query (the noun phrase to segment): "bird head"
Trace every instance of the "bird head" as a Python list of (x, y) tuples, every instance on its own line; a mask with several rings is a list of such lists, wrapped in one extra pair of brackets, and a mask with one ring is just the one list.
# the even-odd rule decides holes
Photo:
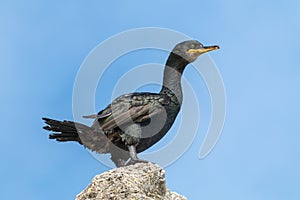
[(172, 51), (173, 53), (178, 55), (186, 60), (190, 63), (193, 62), (202, 54), (210, 51), (219, 49), (219, 46), (216, 45), (212, 46), (204, 46), (199, 42), (195, 40), (189, 40), (180, 43), (176, 45)]

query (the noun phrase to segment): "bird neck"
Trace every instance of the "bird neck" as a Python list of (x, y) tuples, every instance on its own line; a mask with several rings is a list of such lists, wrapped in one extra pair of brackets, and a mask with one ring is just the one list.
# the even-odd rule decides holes
[(171, 53), (166, 63), (166, 65), (164, 70), (163, 85), (161, 90), (160, 93), (171, 94), (171, 95), (176, 97), (179, 103), (182, 104), (183, 95), (182, 94), (181, 80), (182, 74), (185, 68), (188, 63), (188, 61), (187, 61), (178, 55), (173, 53)]

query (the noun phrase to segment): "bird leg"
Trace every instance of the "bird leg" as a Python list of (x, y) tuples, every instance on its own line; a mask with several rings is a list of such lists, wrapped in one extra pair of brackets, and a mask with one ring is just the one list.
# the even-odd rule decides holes
[(130, 159), (126, 164), (126, 166), (131, 165), (138, 163), (147, 163), (148, 161), (140, 159), (137, 156), (137, 154), (135, 145), (129, 145), (128, 147), (130, 158)]
[(127, 145), (129, 153), (130, 159), (126, 164), (127, 165), (136, 164), (134, 163), (142, 162), (146, 162), (148, 161), (140, 160), (137, 156), (136, 147), (140, 141), (142, 130), (141, 132), (141, 128), (139, 124), (132, 124), (126, 127), (123, 135), (121, 135), (123, 142)]

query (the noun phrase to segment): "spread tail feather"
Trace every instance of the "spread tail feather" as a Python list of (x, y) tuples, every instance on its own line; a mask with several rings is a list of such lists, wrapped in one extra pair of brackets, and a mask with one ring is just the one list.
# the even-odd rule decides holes
[(63, 142), (74, 141), (85, 146), (87, 148), (93, 151), (95, 151), (99, 153), (107, 153), (109, 149), (109, 143), (110, 143), (104, 133), (100, 130), (96, 130), (80, 123), (69, 121), (63, 120), (65, 121), (60, 121), (52, 119), (46, 118), (42, 118), (45, 122), (48, 125), (43, 127), (46, 130), (54, 132), (55, 133), (49, 134), (49, 139), (55, 139), (56, 141)]
[[(80, 143), (81, 145), (82, 143), (77, 132), (77, 131), (76, 127), (80, 125), (82, 126), (82, 124), (77, 123), (69, 121), (60, 121), (52, 119), (46, 118), (42, 118), (45, 122), (48, 125), (43, 127), (44, 129), (50, 131), (55, 132), (57, 133), (49, 134), (49, 139), (55, 139), (55, 140), (60, 142), (75, 141)], [(90, 128), (86, 126), (86, 129), (90, 129)]]

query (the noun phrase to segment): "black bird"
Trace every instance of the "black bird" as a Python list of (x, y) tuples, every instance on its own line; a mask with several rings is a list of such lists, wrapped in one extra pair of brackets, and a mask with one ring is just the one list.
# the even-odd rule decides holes
[[(118, 167), (139, 162), (144, 162), (137, 157), (137, 153), (144, 151), (160, 140), (168, 131), (174, 122), (182, 104), (183, 98), (181, 84), (181, 76), (186, 66), (197, 59), (203, 53), (214, 50), (219, 49), (219, 46), (204, 46), (199, 42), (195, 40), (188, 40), (180, 43), (176, 45), (168, 57), (164, 71), (162, 90), (158, 93), (133, 93), (123, 95), (117, 98), (103, 110), (95, 115), (83, 116), (87, 118), (95, 118), (93, 125), (90, 127), (79, 123), (68, 121), (59, 121), (47, 118), (43, 118), (46, 124), (43, 128), (54, 133), (49, 135), (49, 139), (54, 139), (60, 142), (75, 141), (83, 145), (87, 148), (98, 153), (111, 153), (111, 159), (115, 164)], [(126, 162), (130, 157), (130, 161)]]

